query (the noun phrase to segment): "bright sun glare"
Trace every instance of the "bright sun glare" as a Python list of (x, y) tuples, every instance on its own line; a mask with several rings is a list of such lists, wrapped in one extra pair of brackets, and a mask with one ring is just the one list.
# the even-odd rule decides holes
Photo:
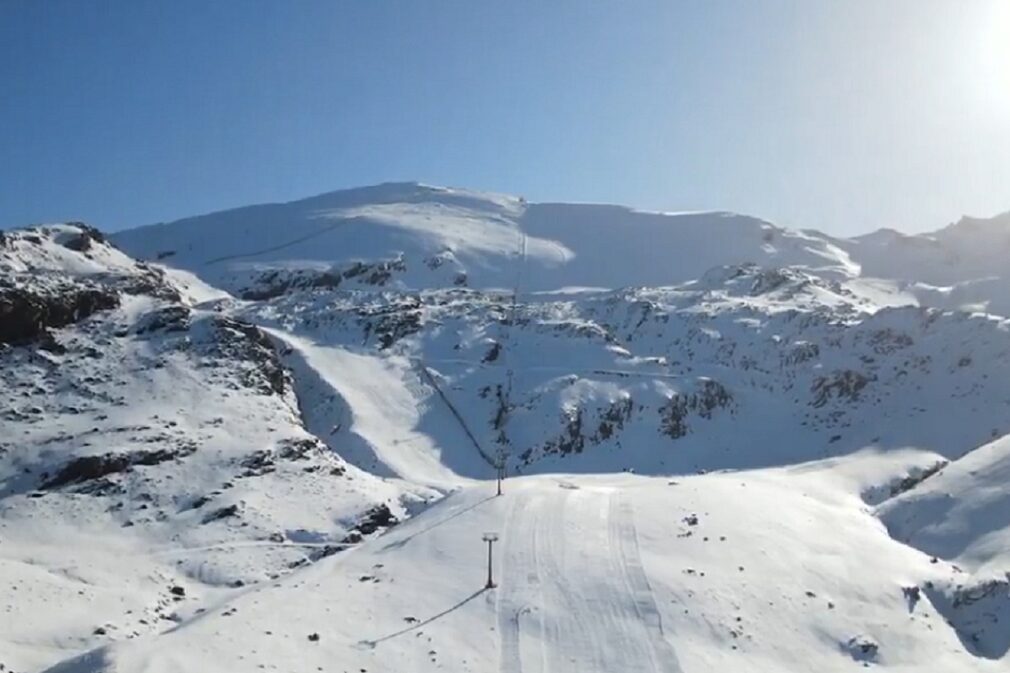
[(1010, 114), (1010, 0), (998, 0), (985, 18), (980, 44), (981, 48), (981, 73), (980, 84), (985, 87), (984, 96), (999, 107), (999, 111)]

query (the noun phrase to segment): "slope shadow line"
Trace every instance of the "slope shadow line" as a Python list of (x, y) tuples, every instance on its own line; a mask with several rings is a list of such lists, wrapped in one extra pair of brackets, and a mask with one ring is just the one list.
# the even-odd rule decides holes
[(399, 540), (389, 543), (382, 548), (382, 551), (401, 548), (418, 536), (442, 525), (474, 509), (487, 502), (496, 498), (496, 495), (491, 495), (442, 519), (435, 522)]
[(360, 641), (358, 644), (369, 648), (373, 648), (378, 644), (405, 634), (423, 627), (449, 614), (458, 609), (478, 596), (486, 592), (488, 589), (483, 587), (447, 609), (423, 621), (415, 623), (405, 628), (382, 637), (376, 639)]

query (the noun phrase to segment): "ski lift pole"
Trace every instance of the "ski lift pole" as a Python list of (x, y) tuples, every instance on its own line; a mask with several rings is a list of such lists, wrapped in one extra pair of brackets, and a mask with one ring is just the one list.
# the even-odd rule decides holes
[(506, 465), (504, 451), (500, 449), (497, 456), (496, 466), (497, 482), (497, 496), (502, 496), (502, 484), (506, 474)]
[(488, 554), (487, 581), (484, 589), (491, 589), (497, 587), (493, 580), (493, 543), (498, 540), (498, 533), (489, 532), (483, 534), (482, 539), (488, 543)]

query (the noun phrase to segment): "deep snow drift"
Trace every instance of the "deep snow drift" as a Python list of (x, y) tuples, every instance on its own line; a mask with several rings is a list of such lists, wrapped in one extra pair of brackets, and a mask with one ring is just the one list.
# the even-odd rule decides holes
[[(111, 245), (99, 232), (73, 223), (6, 233), (0, 239), (0, 572), (6, 580), (0, 617), (0, 664), (13, 671), (331, 670), (404, 671), (764, 671), (847, 670), (866, 665), (893, 670), (1005, 671), (1010, 640), (1010, 520), (1005, 515), (1010, 396), (1010, 321), (999, 315), (1001, 221), (961, 223), (931, 236), (842, 240), (726, 213), (666, 215), (608, 206), (527, 203), (520, 198), (396, 183), (329, 194), (295, 203), (245, 208), (117, 234)], [(495, 589), (483, 591), (486, 531), (498, 531)], [(492, 498), (496, 462), (510, 473), (504, 497)], [(920, 249), (953, 251), (941, 271)]]

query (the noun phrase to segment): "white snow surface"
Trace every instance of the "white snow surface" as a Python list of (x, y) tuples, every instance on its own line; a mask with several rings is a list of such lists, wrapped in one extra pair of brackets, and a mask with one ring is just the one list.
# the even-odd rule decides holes
[(385, 283), (416, 289), (461, 284), (477, 288), (520, 286), (529, 292), (581, 286), (610, 288), (671, 285), (696, 279), (711, 268), (751, 263), (764, 267), (800, 267), (828, 279), (868, 283), (885, 302), (1010, 314), (1010, 277), (1005, 259), (1010, 246), (1010, 212), (988, 219), (967, 217), (933, 234), (905, 235), (890, 229), (851, 239), (839, 239), (814, 230), (793, 231), (754, 217), (724, 212), (659, 213), (609, 205), (528, 202), (518, 197), (409, 183), (391, 183), (340, 191), (288, 203), (251, 206), (120, 232), (113, 239), (135, 258), (158, 260), (194, 271), (213, 284), (240, 294), (257, 292), (265, 277), (300, 282), (325, 272), (345, 272), (358, 261), (397, 263)]
[[(732, 671), (883, 670), (999, 671), (1010, 663), (1010, 529), (1007, 468), (1010, 463), (1010, 329), (997, 254), (1006, 222), (965, 220), (931, 236), (874, 235), (846, 241), (727, 213), (652, 214), (614, 206), (527, 203), (519, 198), (409, 183), (337, 192), (289, 204), (250, 207), (116, 234), (112, 244), (77, 223), (4, 233), (0, 247), (0, 501), (0, 671), (61, 673), (207, 671)], [(481, 535), (498, 532), (493, 565), (497, 587), (484, 589), (487, 549)], [(506, 466), (505, 495), (494, 497), (495, 463)]]
[(859, 269), (838, 246), (819, 237), (781, 229), (755, 218), (727, 213), (654, 214), (615, 206), (568, 204), (529, 204), (521, 199), (406, 183), (395, 183), (326, 194), (290, 203), (255, 206), (121, 232), (114, 237), (117, 244), (135, 256), (193, 270), (208, 281), (241, 293), (270, 271), (345, 269), (356, 261), (400, 260), (404, 268), (394, 272), (392, 282), (410, 288), (439, 287), (458, 282), (473, 287), (514, 287), (519, 274), (524, 288), (532, 291), (579, 285), (615, 288), (632, 285), (661, 285), (692, 280), (716, 265), (752, 262), (770, 266), (803, 266), (838, 275), (855, 274)]
[[(797, 472), (763, 471), (664, 479), (624, 476), (548, 476), (510, 480), (501, 498), (488, 486), (463, 489), (381, 538), (274, 583), (259, 587), (158, 638), (111, 646), (51, 669), (62, 673), (111, 670), (164, 671), (307, 670), (426, 671), (800, 671), (816, 660), (819, 671), (850, 671), (864, 659), (885, 670), (1006, 670), (1000, 663), (972, 658), (928, 598), (910, 608), (901, 588), (926, 582), (945, 583), (955, 574), (949, 564), (931, 564), (928, 557), (893, 540), (857, 497), (817, 464)], [(498, 531), (495, 589), (485, 589), (485, 550), (480, 538), (485, 531)]]

